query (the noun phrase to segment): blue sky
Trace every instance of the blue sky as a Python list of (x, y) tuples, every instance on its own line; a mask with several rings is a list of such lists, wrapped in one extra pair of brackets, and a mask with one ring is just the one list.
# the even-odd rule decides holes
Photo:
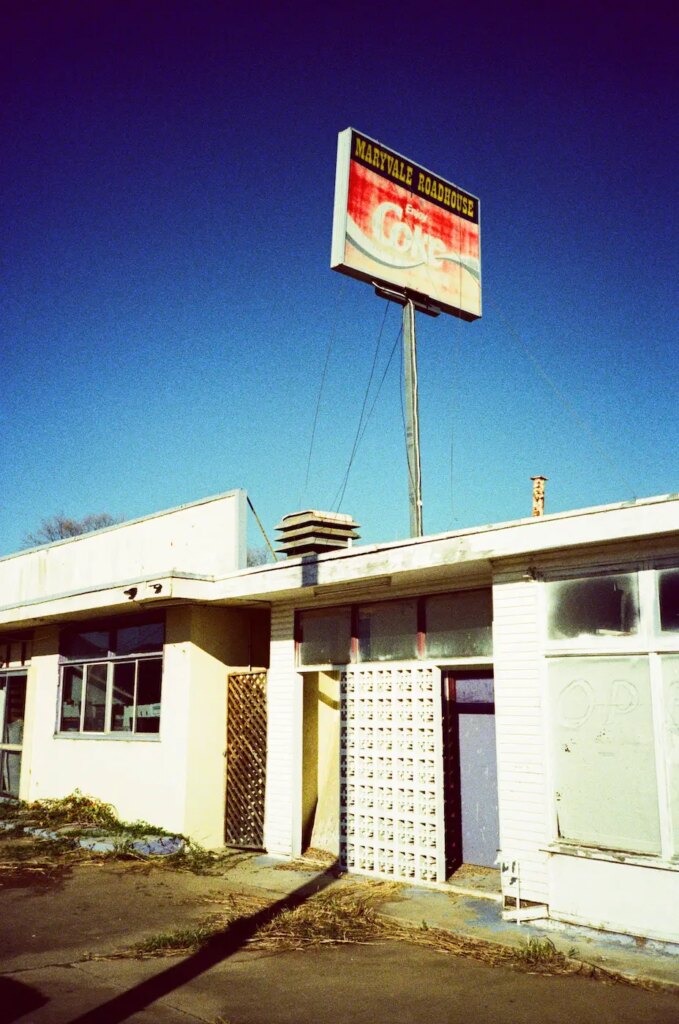
[[(246, 488), (269, 532), (282, 515), (302, 507), (331, 508), (347, 468), (385, 308), (369, 286), (329, 271), (336, 133), (351, 125), (481, 197), (484, 318), (474, 323), (418, 317), (424, 524), (427, 533), (520, 517), (530, 513), (530, 475), (546, 474), (548, 512), (679, 491), (676, 418), (677, 148), (677, 16), (670, 4), (514, 4), (342, 5), (325, 10), (265, 3), (51, 2), (4, 5), (2, 18), (2, 352), (0, 554), (15, 550), (43, 516), (108, 511), (132, 518), (235, 487)], [(408, 504), (397, 348), (351, 468), (342, 508), (359, 519), (367, 543), (408, 536)], [(400, 309), (389, 306), (367, 405), (370, 409), (400, 327)], [(308, 478), (305, 488), (312, 425), (331, 339)]]

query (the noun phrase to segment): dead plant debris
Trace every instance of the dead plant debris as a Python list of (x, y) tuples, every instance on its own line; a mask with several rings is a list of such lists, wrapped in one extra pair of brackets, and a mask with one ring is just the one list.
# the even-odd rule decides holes
[(304, 871), (315, 872), (319, 870), (334, 870), (338, 875), (342, 873), (339, 867), (337, 855), (321, 849), (310, 847), (299, 858), (276, 865), (276, 870), (289, 871)]
[[(112, 805), (76, 790), (71, 795), (58, 799), (46, 799), (27, 803), (16, 801), (0, 801), (0, 887), (46, 884), (65, 873), (74, 863), (100, 863), (112, 861), (151, 863), (160, 867), (190, 871), (197, 874), (219, 874), (235, 865), (246, 856), (242, 851), (228, 850), (212, 851), (206, 850), (182, 836), (176, 837), (182, 841), (177, 852), (158, 856), (139, 848), (138, 840), (162, 837), (173, 838), (171, 834), (144, 821), (124, 822), (119, 819)], [(106, 849), (89, 849), (87, 843), (81, 846), (81, 840), (105, 841)]]
[[(513, 948), (483, 940), (458, 935), (425, 925), (415, 926), (381, 916), (379, 910), (381, 904), (395, 901), (402, 887), (400, 883), (367, 880), (342, 884), (314, 895), (296, 908), (283, 910), (260, 928), (245, 944), (245, 949), (272, 954), (304, 950), (324, 945), (367, 944), (386, 942), (408, 942), (442, 954), (470, 958), (494, 966), (501, 966), (548, 975), (578, 975), (608, 982), (657, 988), (653, 982), (639, 982), (558, 951), (550, 939), (530, 938), (522, 948)], [(276, 900), (235, 893), (219, 898), (207, 898), (206, 902), (220, 906), (221, 910), (193, 926), (152, 936), (140, 943), (113, 956), (141, 958), (189, 954), (199, 949), (214, 937), (225, 932), (231, 923), (259, 913)]]

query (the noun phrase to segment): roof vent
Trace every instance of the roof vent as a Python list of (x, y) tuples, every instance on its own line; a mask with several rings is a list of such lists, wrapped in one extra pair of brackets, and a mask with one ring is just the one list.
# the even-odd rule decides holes
[(289, 557), (322, 553), (350, 547), (354, 539), (359, 539), (359, 535), (355, 532), (359, 525), (350, 515), (312, 510), (307, 510), (286, 515), (276, 527), (281, 534), (277, 542), (279, 546), (277, 550)]

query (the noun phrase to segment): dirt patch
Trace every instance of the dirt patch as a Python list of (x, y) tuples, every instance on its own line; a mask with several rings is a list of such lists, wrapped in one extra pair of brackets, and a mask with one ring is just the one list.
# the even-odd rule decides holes
[(71, 841), (58, 841), (50, 843), (29, 836), (17, 835), (3, 835), (0, 839), (0, 889), (19, 888), (34, 888), (47, 889), (59, 884), (70, 872), (73, 865), (87, 856), (85, 851), (76, 850)]

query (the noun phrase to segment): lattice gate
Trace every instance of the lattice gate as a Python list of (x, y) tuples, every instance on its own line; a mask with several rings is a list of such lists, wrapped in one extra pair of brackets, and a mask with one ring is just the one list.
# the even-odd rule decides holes
[(266, 703), (266, 672), (252, 672), (229, 675), (227, 701), (227, 731), (225, 840), (228, 845), (261, 848), (263, 843), (265, 782), (266, 778), (266, 740), (267, 726)]
[(441, 713), (441, 679), (439, 670), (432, 666), (365, 666), (348, 669), (341, 676), (341, 825), (340, 829), (341, 861), (348, 869), (379, 876), (430, 882), (445, 880), (445, 845)]

